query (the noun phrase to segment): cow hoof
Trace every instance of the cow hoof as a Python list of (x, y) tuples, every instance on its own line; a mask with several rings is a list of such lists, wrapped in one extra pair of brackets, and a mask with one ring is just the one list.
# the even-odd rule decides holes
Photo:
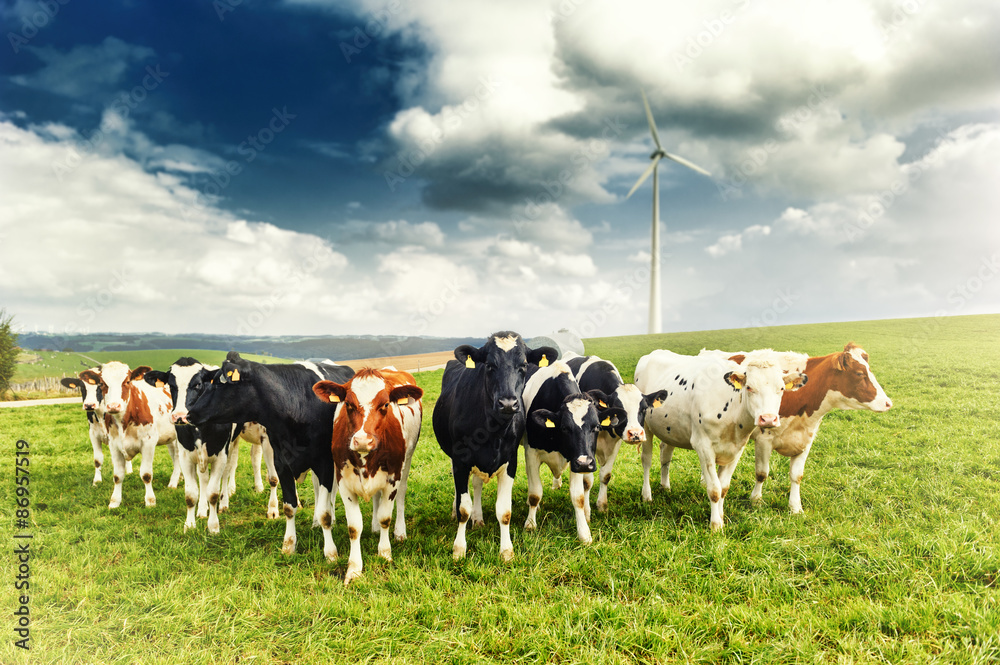
[(97, 485), (101, 483), (102, 481), (102, 477), (100, 476), (95, 476), (93, 480), (93, 485)]
[(109, 502), (108, 507), (110, 509), (115, 509), (119, 507), (121, 502), (119, 501), (113, 501)]
[(328, 551), (324, 551), (324, 555), (327, 560), (331, 562), (336, 562), (338, 556), (338, 552), (335, 545)]
[(530, 519), (525, 522), (524, 527), (525, 531), (534, 531), (536, 528), (536, 522)]
[(759, 507), (763, 505), (763, 500), (762, 496), (757, 496), (751, 495), (750, 498), (751, 505), (755, 507)]
[(509, 563), (513, 561), (514, 555), (513, 549), (512, 548), (503, 550), (500, 551), (500, 557), (503, 563)]
[(218, 507), (218, 511), (221, 515), (221, 513), (225, 513), (229, 511), (229, 506), (227, 505), (221, 505)]
[(291, 538), (286, 538), (283, 543), (282, 550), (281, 550), (284, 555), (290, 555), (295, 553), (296, 547), (296, 541)]
[(278, 509), (275, 505), (274, 507), (269, 507), (266, 515), (267, 519), (279, 519), (279, 513)]
[(145, 505), (148, 507), (153, 507), (156, 505), (156, 501), (155, 497), (147, 497), (145, 500)]
[(356, 580), (360, 578), (362, 573), (362, 568), (359, 566), (353, 566), (349, 564), (348, 569), (346, 573), (344, 582), (345, 586), (349, 585), (351, 582)]
[(384, 548), (386, 549), (379, 548), (378, 554), (387, 561), (390, 562), (392, 561), (391, 548)]
[(407, 540), (407, 535), (405, 531), (400, 533), (396, 533), (394, 536), (395, 542), (399, 543), (403, 542)]
[(464, 559), (466, 555), (467, 548), (464, 546), (455, 545), (453, 548), (453, 560), (459, 560)]
[(606, 513), (608, 510), (608, 504), (605, 502), (598, 502), (596, 507), (597, 507), (598, 512), (602, 513)]
[(208, 516), (208, 512), (207, 508), (204, 510), (200, 510), (200, 508), (197, 512), (197, 518), (202, 519), (206, 519)]
[(802, 515), (804, 514), (804, 510), (803, 510), (800, 505), (799, 507), (790, 507), (790, 514), (795, 515)]
[(473, 519), (470, 523), (472, 528), (476, 528), (485, 526), (485, 523), (483, 519), (479, 518), (480, 519)]
[(220, 527), (218, 522), (213, 523), (209, 522), (207, 526), (208, 532), (212, 534), (218, 534), (220, 531)]
[(194, 521), (186, 521), (184, 525), (183, 530), (185, 533), (190, 529), (195, 528), (196, 524)]
[(582, 544), (588, 545), (592, 544), (593, 540), (591, 536), (587, 535), (589, 536), (581, 536), (579, 539)]
[(713, 533), (717, 532), (721, 532), (723, 529), (723, 522), (718, 522), (712, 521), (710, 524), (710, 528)]
[(652, 498), (651, 493), (646, 494), (648, 493), (643, 492), (641, 497), (643, 502), (650, 503), (651, 503), (653, 499)]

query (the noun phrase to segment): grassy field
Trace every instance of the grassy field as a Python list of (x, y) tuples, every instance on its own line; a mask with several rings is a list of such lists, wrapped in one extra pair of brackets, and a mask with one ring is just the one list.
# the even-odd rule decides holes
[(366, 529), (361, 542), (366, 566), (361, 581), (343, 588), (348, 542), (341, 504), (333, 533), (342, 557), (333, 565), (323, 560), (321, 532), (310, 527), (312, 501), (298, 516), (298, 554), (281, 556), (282, 523), (264, 520), (266, 495), (254, 494), (244, 456), (231, 512), (222, 515), (222, 534), (209, 538), (203, 523), (185, 535), (183, 491), (166, 489), (170, 461), (164, 450), (156, 458), (157, 507), (142, 508), (142, 485), (136, 473), (126, 479), (123, 506), (112, 513), (106, 507), (112, 484), (91, 487), (92, 461), (84, 417), (74, 405), (0, 410), (0, 444), (9, 456), (0, 486), (5, 524), (14, 524), (14, 448), (19, 437), (30, 442), (32, 509), (31, 609), (33, 650), (29, 658), (12, 646), (15, 561), (3, 556), (0, 613), (7, 617), (0, 649), (1, 663), (682, 663), (983, 663), (1000, 661), (1000, 404), (1000, 315), (945, 319), (869, 322), (589, 340), (587, 351), (614, 360), (628, 378), (638, 357), (656, 347), (696, 353), (702, 346), (735, 349), (769, 347), (825, 354), (855, 340), (869, 352), (873, 369), (896, 406), (889, 413), (841, 412), (827, 416), (806, 469), (801, 517), (787, 514), (787, 460), (775, 455), (761, 508), (748, 501), (753, 484), (752, 449), (741, 463), (726, 502), (726, 530), (713, 536), (708, 529), (709, 508), (693, 453), (679, 450), (674, 459), (671, 494), (654, 484), (653, 503), (642, 504), (639, 455), (627, 449), (619, 455), (607, 514), (592, 514), (593, 545), (578, 544), (567, 488), (545, 491), (537, 533), (524, 533), (526, 487), (522, 468), (514, 487), (514, 563), (499, 562), (499, 529), (493, 516), (494, 483), (486, 491), (487, 526), (469, 532), (469, 558), (452, 562), (451, 470), (428, 424), (442, 372), (423, 373), (425, 424), (413, 464), (408, 497), (408, 542), (393, 545), (393, 563), (377, 558), (377, 539)]

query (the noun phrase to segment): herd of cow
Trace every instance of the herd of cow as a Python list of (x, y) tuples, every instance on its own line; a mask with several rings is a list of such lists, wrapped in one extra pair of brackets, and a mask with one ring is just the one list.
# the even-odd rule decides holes
[[(799, 489), (807, 457), (823, 416), (833, 409), (888, 410), (893, 405), (871, 371), (865, 351), (851, 343), (843, 351), (820, 357), (768, 350), (745, 352), (704, 351), (694, 357), (659, 349), (639, 359), (633, 383), (626, 383), (612, 363), (594, 356), (562, 357), (550, 346), (530, 350), (516, 332), (498, 332), (481, 347), (459, 346), (445, 369), (432, 420), (436, 440), (452, 462), (455, 496), (452, 511), (459, 524), (452, 555), (457, 559), (466, 556), (466, 526), (483, 524), (482, 484), (497, 478), (496, 516), (501, 530), (500, 556), (505, 562), (514, 558), (510, 532), (512, 489), (522, 445), (528, 480), (526, 530), (533, 530), (542, 496), (540, 465), (549, 466), (557, 489), (567, 466), (579, 540), (590, 543), (590, 494), (595, 470), (599, 475), (598, 511), (606, 511), (613, 465), (622, 442), (642, 445), (643, 499), (651, 502), (650, 476), (653, 437), (660, 439), (660, 483), (669, 490), (669, 465), (676, 446), (696, 451), (711, 507), (711, 529), (722, 529), (724, 502), (733, 473), (751, 436), (755, 441), (756, 485), (750, 499), (760, 500), (772, 450), (790, 458), (790, 510), (802, 512)], [(195, 526), (197, 517), (208, 517), (208, 530), (214, 534), (234, 488), (240, 438), (252, 445), (255, 490), (263, 491), (259, 463), (264, 456), (271, 490), (267, 518), (279, 517), (276, 487), (280, 482), (286, 523), (282, 552), (292, 555), (296, 547), (297, 478), (311, 470), (315, 501), (313, 525), (322, 527), (326, 559), (338, 557), (331, 530), (337, 493), (343, 502), (351, 548), (344, 584), (361, 576), (361, 499), (372, 500), (372, 531), (380, 530), (379, 555), (391, 561), (390, 527), (395, 506), (394, 539), (406, 540), (405, 497), (411, 462), (421, 429), (423, 392), (411, 374), (390, 367), (357, 371), (328, 361), (265, 365), (245, 360), (232, 351), (221, 367), (203, 365), (192, 358), (180, 358), (165, 372), (111, 361), (62, 381), (82, 393), (94, 454), (94, 484), (102, 482), (103, 444), (109, 448), (115, 473), (109, 509), (121, 505), (123, 479), (131, 470), (131, 459), (140, 452), (146, 506), (156, 505), (152, 482), (154, 448), (166, 444), (174, 463), (169, 488), (184, 476), (187, 512), (184, 530)]]

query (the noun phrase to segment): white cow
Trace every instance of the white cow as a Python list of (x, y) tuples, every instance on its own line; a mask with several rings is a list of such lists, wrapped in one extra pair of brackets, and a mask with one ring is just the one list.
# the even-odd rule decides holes
[[(92, 378), (89, 382), (76, 377), (62, 378), (61, 383), (64, 387), (78, 389), (82, 396), (82, 406), (88, 418), (89, 436), (93, 451), (95, 471), (92, 484), (96, 485), (103, 480), (101, 471), (104, 461), (103, 446), (108, 446), (108, 432), (104, 417), (105, 412), (102, 394), (96, 382)], [(126, 474), (132, 474), (131, 460), (126, 465)], [(94, 367), (89, 371), (99, 371), (99, 367)]]
[(636, 366), (636, 384), (644, 394), (666, 389), (667, 396), (660, 406), (647, 411), (645, 421), (646, 437), (642, 455), (644, 471), (642, 499), (652, 501), (649, 477), (652, 453), (652, 434), (661, 439), (661, 485), (669, 490), (669, 464), (675, 447), (692, 449), (698, 454), (703, 478), (711, 505), (711, 529), (716, 530), (723, 528), (723, 504), (735, 468), (755, 427), (770, 428), (780, 425), (779, 412), (783, 392), (805, 385), (807, 356), (803, 354), (779, 353), (768, 349), (730, 358), (707, 356), (686, 356), (659, 349), (641, 358)]
[(170, 418), (172, 405), (168, 391), (151, 386), (141, 379), (151, 368), (143, 365), (131, 371), (125, 363), (114, 361), (100, 365), (99, 371), (86, 370), (79, 375), (86, 382), (94, 381), (103, 394), (108, 432), (109, 447), (114, 467), (114, 487), (108, 508), (116, 508), (121, 504), (123, 479), (127, 461), (142, 453), (140, 472), (145, 488), (145, 506), (155, 506), (156, 500), (152, 486), (153, 460), (156, 445), (166, 445), (171, 456), (173, 468), (168, 487), (177, 488), (181, 471), (178, 461), (176, 432)]

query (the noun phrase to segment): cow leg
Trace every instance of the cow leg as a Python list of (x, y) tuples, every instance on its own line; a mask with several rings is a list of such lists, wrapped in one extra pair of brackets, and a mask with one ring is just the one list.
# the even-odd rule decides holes
[(552, 479), (551, 488), (554, 490), (562, 488), (562, 477), (561, 473), (557, 475), (554, 474)]
[(395, 493), (398, 488), (396, 484), (386, 484), (382, 491), (376, 494), (376, 496), (381, 495), (378, 512), (378, 521), (380, 529), (380, 537), (378, 551), (379, 555), (388, 561), (392, 561), (391, 550), (391, 546), (389, 534), (389, 527), (392, 521), (392, 514), (395, 503), (389, 497)]
[(405, 500), (411, 464), (411, 460), (416, 446), (416, 440), (413, 445), (409, 446), (407, 450), (402, 468), (399, 482), (397, 483), (395, 500), (396, 506), (396, 517), (394, 529), (394, 537), (397, 542), (405, 541), (407, 537), (405, 517)]
[(344, 582), (346, 586), (360, 577), (363, 567), (360, 544), (360, 538), (363, 528), (363, 518), (359, 503), (359, 497), (345, 486), (340, 486), (339, 491), (344, 508), (350, 545), (350, 550), (347, 569)]
[(294, 554), (296, 549), (296, 539), (295, 516), (299, 506), (295, 475), (285, 466), (278, 475), (282, 490), (283, 510), (286, 520), (286, 525), (281, 552), (286, 555)]
[(762, 503), (762, 499), (763, 486), (769, 475), (770, 466), (769, 464), (772, 448), (769, 441), (765, 441), (764, 437), (758, 436), (755, 442), (755, 476), (756, 480), (754, 488), (750, 496), (750, 500), (755, 503)]
[(721, 489), (721, 497), (719, 503), (719, 516), (722, 517), (724, 501), (728, 493), (730, 486), (732, 476), (745, 450), (744, 446), (736, 455), (732, 461), (728, 464), (720, 467), (718, 472), (718, 476)]
[(660, 442), (660, 460), (661, 464), (660, 477), (660, 484), (665, 490), (670, 491), (671, 487), (670, 482), (670, 468), (674, 447), (662, 441)]
[(651, 434), (647, 429), (646, 434), (646, 439), (642, 444), (642, 450), (641, 457), (643, 469), (643, 482), (641, 492), (641, 499), (646, 502), (651, 502), (652, 498), (650, 482), (650, 473), (652, 458), (652, 453), (653, 439)]
[[(225, 461), (225, 467), (222, 477), (224, 479), (220, 487), (220, 499), (218, 509), (220, 513), (228, 511), (230, 499), (234, 491), (229, 483), (225, 482), (225, 479), (234, 477), (237, 464), (238, 456), (230, 453), (234, 452), (232, 446), (236, 443), (234, 442), (222, 450), (223, 453), (227, 453)], [(216, 463), (221, 463), (217, 458)]]
[[(153, 471), (153, 462), (156, 445), (156, 435), (152, 434), (146, 436), (141, 445), (141, 451), (140, 476), (145, 486), (145, 506), (151, 507), (156, 505), (156, 500), (152, 485)], [(173, 448), (173, 454), (176, 455), (176, 448)], [(177, 467), (176, 471), (179, 475), (180, 470)], [(176, 480), (173, 488), (177, 486)]]
[(510, 462), (501, 468), (497, 476), (498, 486), (497, 490), (496, 513), (500, 528), (500, 557), (503, 562), (509, 562), (513, 560), (513, 547), (510, 535), (510, 524), (512, 516), (512, 490), (515, 479), (507, 473), (516, 472), (516, 467), (511, 471)]
[(238, 440), (230, 443), (229, 448), (229, 456), (232, 460), (227, 466), (227, 473), (225, 481), (228, 485), (225, 494), (231, 494), (236, 492), (236, 472), (239, 455), (239, 444)]
[(104, 457), (101, 444), (101, 440), (99, 434), (92, 429), (96, 426), (92, 426), (90, 437), (93, 450), (95, 471), (93, 479), (93, 484), (96, 485), (102, 482), (102, 475), (101, 468), (104, 462)]
[[(179, 460), (179, 450), (181, 449), (175, 438), (174, 440), (167, 443), (166, 447), (170, 456), (172, 464), (172, 471), (168, 484), (168, 488), (175, 489), (178, 487), (182, 471)], [(142, 456), (145, 460), (145, 455)]]
[(473, 506), (468, 487), (471, 470), (468, 466), (457, 462), (453, 458), (453, 477), (455, 485), (456, 504), (455, 511), (458, 521), (458, 530), (453, 546), (453, 559), (458, 560), (464, 558), (467, 552), (466, 531), (467, 523), (471, 515)]
[(316, 502), (318, 506), (323, 506), (324, 508), (320, 513), (320, 525), (322, 529), (324, 542), (324, 555), (328, 561), (336, 561), (338, 554), (336, 546), (333, 540), (331, 527), (333, 523), (332, 510), (332, 503), (329, 490), (323, 485), (319, 483), (316, 496)]
[(533, 530), (537, 528), (536, 516), (538, 508), (543, 496), (543, 488), (540, 476), (540, 461), (538, 457), (538, 453), (532, 448), (525, 446), (524, 448), (526, 472), (528, 479), (528, 496), (527, 500), (528, 510), (528, 514), (524, 526), (524, 530)]
[(382, 497), (382, 492), (377, 492), (372, 495), (372, 506), (371, 529), (373, 533), (378, 533), (380, 527), (378, 517), (379, 509)]
[(184, 525), (184, 531), (196, 527), (196, 514), (195, 510), (199, 497), (199, 490), (200, 484), (198, 481), (196, 459), (197, 453), (183, 449), (179, 451), (181, 468), (184, 479), (184, 485), (186, 509), (186, 517)]
[(278, 519), (279, 515), (277, 494), (278, 476), (275, 469), (273, 449), (270, 444), (268, 439), (265, 438), (262, 445), (265, 464), (267, 471), (267, 479), (271, 489), (267, 507), (267, 511), (266, 515), (267, 519)]
[(590, 523), (591, 517), (590, 492), (593, 485), (593, 472), (584, 474), (583, 489), (584, 487), (584, 506), (585, 516), (588, 524)]
[(321, 516), (324, 510), (329, 508), (329, 501), (325, 502), (325, 504), (321, 504), (319, 497), (321, 484), (314, 470), (311, 474), (312, 484), (314, 491), (314, 501), (315, 499), (314, 511), (312, 523), (313, 528), (317, 527), (321, 525)]
[(590, 544), (592, 539), (585, 511), (586, 500), (584, 488), (584, 474), (571, 472), (569, 484), (570, 494), (574, 509), (576, 519), (577, 533), (579, 540), (585, 544)]
[(804, 475), (804, 467), (810, 451), (812, 443), (811, 441), (804, 450), (800, 454), (790, 458), (789, 463), (790, 488), (789, 495), (789, 509), (792, 514), (798, 514), (803, 512), (801, 503), (800, 490), (801, 485)]
[(220, 529), (218, 514), (221, 495), (228, 479), (227, 451), (224, 447), (214, 458), (211, 463), (211, 470), (208, 480), (207, 488), (209, 511), (207, 527), (209, 533), (215, 534), (219, 533)]
[(203, 442), (199, 440), (196, 449), (192, 454), (196, 456), (199, 485), (199, 498), (197, 514), (197, 518), (207, 518), (209, 514), (209, 504), (208, 502), (209, 492), (208, 488), (210, 480), (210, 463), (208, 459), (206, 450)]
[(263, 492), (264, 488), (263, 482), (261, 478), (261, 461), (263, 454), (263, 446), (258, 443), (251, 443), (251, 470), (255, 492), (259, 493)]
[(130, 459), (125, 461), (125, 474), (128, 475), (132, 474), (133, 471), (132, 466), (132, 462)]
[(473, 505), (471, 519), (471, 526), (474, 528), (485, 525), (482, 507), (482, 501), (483, 479), (477, 475), (472, 477), (473, 493)]
[(607, 496), (608, 486), (612, 477), (614, 463), (622, 442), (618, 437), (613, 437), (602, 431), (598, 437), (596, 453), (599, 466), (599, 477), (600, 485), (597, 502), (597, 508), (599, 512), (607, 512)]
[(723, 529), (723, 498), (722, 487), (716, 467), (715, 455), (711, 448), (711, 443), (706, 437), (695, 444), (696, 433), (692, 438), (692, 442), (698, 455), (703, 476), (706, 480), (706, 489), (711, 508), (710, 525), (712, 531), (717, 531)]
[(112, 460), (114, 473), (113, 478), (114, 485), (111, 497), (109, 503), (109, 509), (113, 509), (120, 506), (122, 498), (122, 483), (126, 467), (126, 460), (123, 452), (115, 442), (109, 445), (109, 450)]

